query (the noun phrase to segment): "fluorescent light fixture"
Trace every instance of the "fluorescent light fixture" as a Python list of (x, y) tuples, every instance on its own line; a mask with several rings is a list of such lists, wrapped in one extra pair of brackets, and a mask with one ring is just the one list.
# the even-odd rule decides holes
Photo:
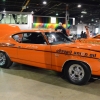
[(80, 4), (76, 7), (80, 8), (82, 6)]
[(87, 14), (87, 12), (85, 11), (83, 11), (80, 13)]
[(56, 17), (51, 17), (51, 23), (56, 23)]
[(46, 5), (48, 3), (45, 1), (43, 1), (43, 4)]

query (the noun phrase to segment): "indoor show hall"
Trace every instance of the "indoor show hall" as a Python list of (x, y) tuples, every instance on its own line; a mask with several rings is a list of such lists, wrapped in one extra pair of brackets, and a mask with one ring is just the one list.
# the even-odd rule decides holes
[(79, 0), (37, 0), (38, 1), (30, 0), (1, 0), (0, 3), (0, 100), (68, 100), (99, 100), (100, 98), (100, 56), (100, 0), (90, 0), (86, 1), (82, 0), (79, 3)]

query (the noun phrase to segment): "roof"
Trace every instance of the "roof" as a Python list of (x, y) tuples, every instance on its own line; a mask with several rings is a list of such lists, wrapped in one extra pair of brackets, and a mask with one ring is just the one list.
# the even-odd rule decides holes
[(33, 29), (29, 30), (20, 30), (20, 28), (16, 25), (2, 24), (0, 24), (0, 37), (1, 37), (7, 34), (11, 34), (23, 32), (54, 32), (56, 30), (48, 29), (37, 29), (33, 30), (35, 29), (31, 30)]

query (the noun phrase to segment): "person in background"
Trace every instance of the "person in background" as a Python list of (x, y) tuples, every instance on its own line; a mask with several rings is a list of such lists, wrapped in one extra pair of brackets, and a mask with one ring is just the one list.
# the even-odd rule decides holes
[(85, 31), (83, 34), (83, 38), (87, 38), (87, 35)]
[(81, 38), (84, 38), (84, 34), (82, 30), (81, 34)]
[(70, 36), (70, 29), (69, 26), (66, 30), (67, 35)]
[(66, 32), (66, 29), (63, 27), (61, 22), (60, 21), (58, 27), (55, 28), (55, 32), (56, 31), (62, 32), (64, 35), (68, 36)]
[(90, 37), (93, 37), (93, 33), (94, 32), (90, 31)]

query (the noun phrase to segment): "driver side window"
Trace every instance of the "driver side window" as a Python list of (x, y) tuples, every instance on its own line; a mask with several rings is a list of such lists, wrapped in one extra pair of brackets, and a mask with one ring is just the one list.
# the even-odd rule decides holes
[(23, 33), (23, 36), (22, 43), (26, 43), (37, 44), (46, 44), (46, 42), (42, 34), (43, 33), (37, 32), (26, 32), (28, 33)]

